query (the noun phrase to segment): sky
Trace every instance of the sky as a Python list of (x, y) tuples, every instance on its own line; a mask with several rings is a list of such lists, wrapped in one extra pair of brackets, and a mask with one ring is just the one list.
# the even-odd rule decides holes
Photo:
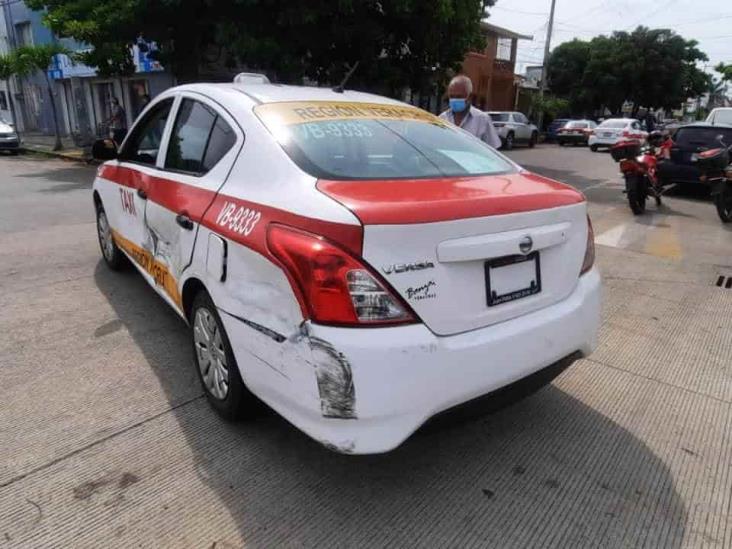
[[(697, 39), (701, 48), (710, 58), (705, 70), (715, 74), (712, 68), (720, 62), (732, 63), (732, 3), (728, 0), (556, 0), (554, 29), (551, 42), (551, 47), (574, 38), (588, 39), (601, 34), (609, 34), (614, 30), (632, 30), (641, 24), (653, 28), (670, 28), (687, 39)], [(523, 73), (526, 65), (541, 65), (543, 56), (551, 0), (498, 0), (490, 10), (489, 22), (522, 34), (533, 35), (533, 41), (519, 40), (516, 73)]]

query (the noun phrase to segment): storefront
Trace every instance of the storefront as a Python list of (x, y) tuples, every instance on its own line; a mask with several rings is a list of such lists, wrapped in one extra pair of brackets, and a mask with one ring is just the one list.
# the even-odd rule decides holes
[(87, 141), (91, 138), (109, 135), (108, 127), (112, 113), (112, 101), (116, 98), (125, 110), (128, 128), (151, 99), (174, 84), (173, 76), (169, 73), (156, 61), (147, 56), (155, 47), (154, 43), (146, 43), (139, 38), (137, 43), (130, 48), (136, 72), (128, 77), (99, 77), (95, 68), (78, 63), (73, 63), (69, 57), (62, 54), (55, 57), (54, 62), (49, 70), (49, 75), (56, 81), (63, 128), (78, 141)]

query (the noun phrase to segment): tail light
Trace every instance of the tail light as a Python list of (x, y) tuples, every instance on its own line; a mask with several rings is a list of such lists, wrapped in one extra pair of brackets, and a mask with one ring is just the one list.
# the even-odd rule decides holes
[(271, 225), (268, 231), (268, 245), (271, 252), (281, 263), (290, 279), (303, 307), (314, 322), (322, 324), (347, 326), (415, 323), (416, 318), (407, 305), (387, 287), (373, 271), (349, 253), (317, 235), (278, 225)]
[(593, 267), (595, 259), (595, 254), (594, 233), (591, 221), (588, 215), (587, 220), (587, 240), (585, 253), (583, 263), (580, 274), (581, 275), (589, 271)]

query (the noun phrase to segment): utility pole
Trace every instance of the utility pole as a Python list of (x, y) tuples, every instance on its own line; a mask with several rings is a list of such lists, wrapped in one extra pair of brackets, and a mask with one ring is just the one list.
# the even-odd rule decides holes
[[(555, 9), (556, 0), (552, 0), (551, 5), (544, 51), (542, 70), (541, 87), (540, 85), (539, 95), (542, 99), (547, 89), (547, 67), (550, 51), (551, 40), (553, 29)], [(543, 109), (539, 114), (539, 132), (542, 129), (544, 114)]]

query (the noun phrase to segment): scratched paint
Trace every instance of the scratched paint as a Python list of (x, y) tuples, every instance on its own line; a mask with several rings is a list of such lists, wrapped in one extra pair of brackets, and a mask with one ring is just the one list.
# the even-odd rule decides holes
[(308, 342), (312, 353), (321, 405), (321, 412), (324, 417), (344, 419), (355, 419), (355, 388), (353, 382), (351, 366), (345, 356), (326, 341), (309, 335)]

